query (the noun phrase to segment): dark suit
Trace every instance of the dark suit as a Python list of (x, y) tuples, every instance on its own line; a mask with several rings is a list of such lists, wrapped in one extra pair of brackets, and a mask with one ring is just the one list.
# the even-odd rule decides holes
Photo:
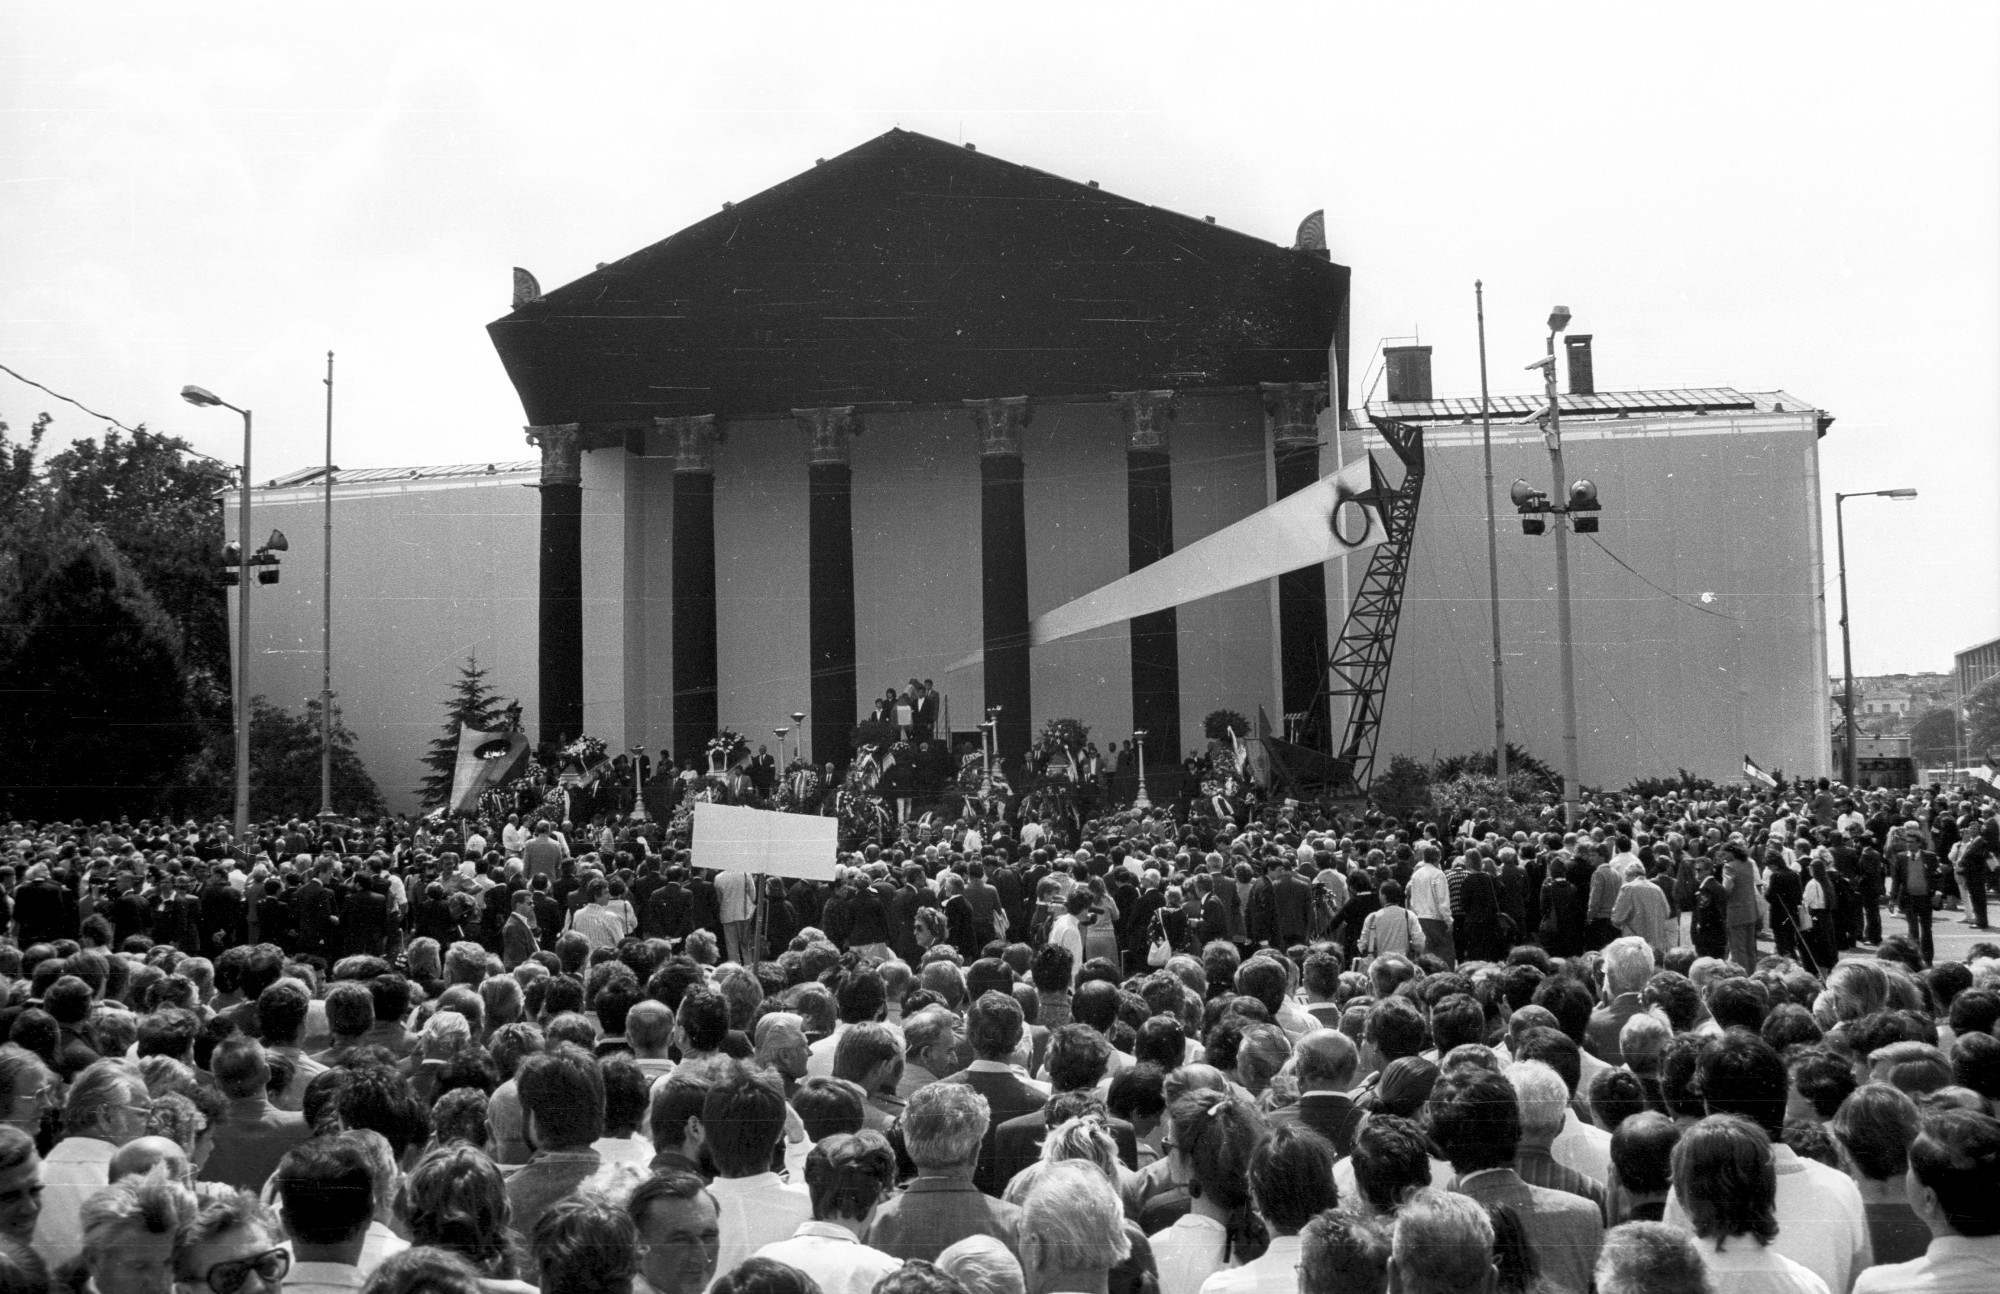
[(1320, 1134), (1334, 1147), (1337, 1157), (1345, 1157), (1352, 1153), (1355, 1137), (1366, 1115), (1347, 1094), (1333, 1092), (1310, 1092), (1302, 1094), (1297, 1104), (1273, 1111), (1268, 1120), (1274, 1127), (1285, 1123), (1296, 1123)]
[(1625, 1023), (1644, 1010), (1639, 993), (1626, 993), (1618, 996), (1610, 1004), (1602, 1004), (1594, 1008), (1587, 1027), (1584, 1046), (1591, 1054), (1615, 1067), (1624, 1063), (1619, 1043), (1619, 1038)]
[(1303, 943), (1309, 938), (1312, 895), (1311, 885), (1290, 871), (1285, 871), (1271, 883), (1271, 896), (1275, 926), (1275, 941), (1281, 948)]
[(260, 1191), (288, 1150), (310, 1138), (311, 1130), (303, 1114), (275, 1109), (262, 1096), (230, 1100), (224, 1118), (214, 1128), (214, 1148), (200, 1175), (201, 1180), (217, 1182), (252, 1192)]
[(1573, 1294), (1583, 1294), (1591, 1288), (1594, 1266), (1604, 1233), (1599, 1207), (1584, 1197), (1528, 1184), (1511, 1168), (1461, 1175), (1453, 1189), (1474, 1199), (1489, 1210), (1500, 1203), (1513, 1206), (1541, 1264), (1542, 1275), (1550, 1290)]
[(348, 895), (342, 905), (341, 922), (343, 955), (367, 954), (381, 956), (390, 923), (390, 903), (387, 895), (363, 888)]
[(941, 1081), (968, 1085), (988, 1100), (990, 1113), (989, 1122), (981, 1144), (979, 1163), (975, 1171), (974, 1183), (981, 1191), (996, 1197), (1002, 1194), (1007, 1178), (999, 1176), (996, 1147), (997, 1130), (1003, 1123), (1027, 1114), (1038, 1114), (1047, 1103), (1048, 1098), (1011, 1071), (977, 1071), (967, 1068)]
[[(1039, 1160), (1048, 1129), (1045, 1110), (1036, 1112), (1005, 1121), (995, 1133), (995, 1174), (1003, 1192), (1006, 1184), (1022, 1169)], [(1107, 1121), (1117, 1145), (1120, 1159), (1128, 1169), (1136, 1171), (1138, 1167), (1136, 1136), (1130, 1122), (1113, 1118)]]

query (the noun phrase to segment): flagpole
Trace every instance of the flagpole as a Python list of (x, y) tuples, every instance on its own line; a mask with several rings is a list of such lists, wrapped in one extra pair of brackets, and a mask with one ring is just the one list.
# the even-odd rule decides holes
[(1504, 792), (1508, 777), (1508, 762), (1505, 729), (1501, 627), (1497, 564), (1497, 522), (1495, 510), (1490, 408), (1483, 307), (1483, 282), (1475, 279), (1475, 288), (1481, 385), (1481, 415), (1487, 521), (1487, 540), (1489, 575), (1489, 602), (1492, 646), (1491, 660), (1494, 715), (1496, 776)]
[(331, 548), (333, 532), (333, 465), (332, 460), (334, 351), (328, 350), (327, 355), (325, 433), (325, 457), (323, 475), (323, 494), (324, 508), (322, 609), (323, 613), (323, 681), (321, 697), (320, 751), (321, 805), (318, 817), (323, 820), (334, 817), (331, 790)]

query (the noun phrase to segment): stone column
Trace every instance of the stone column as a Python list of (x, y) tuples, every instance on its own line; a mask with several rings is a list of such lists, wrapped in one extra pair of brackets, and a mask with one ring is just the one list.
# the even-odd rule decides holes
[(853, 406), (829, 406), (791, 411), (809, 440), (809, 603), (810, 723), (812, 757), (817, 764), (845, 764), (851, 755), (851, 731), (858, 719), (852, 535), (850, 440), (862, 432), (862, 421)]
[[(1299, 730), (1303, 743), (1329, 751), (1341, 735), (1329, 730), (1326, 699), (1321, 691), (1328, 655), (1325, 565), (1316, 564), (1278, 576), (1281, 704), (1285, 714), (1305, 714)], [(1266, 424), (1273, 448), (1277, 497), (1283, 498), (1313, 484), (1319, 477), (1320, 450), (1317, 416), (1329, 403), (1325, 382), (1288, 383), (1262, 383)]]
[(525, 428), (528, 441), (541, 451), (538, 649), (538, 741), (565, 742), (581, 735), (583, 724), (583, 659), (581, 501), (581, 424), (571, 423)]
[(704, 744), (719, 730), (713, 453), (720, 436), (714, 415), (655, 418), (656, 425), (674, 438), (672, 569), (672, 678), (673, 748), (678, 758), (703, 759)]
[(1000, 706), (995, 742), (1002, 761), (1011, 765), (1025, 756), (1032, 740), (1032, 704), (1024, 481), (1021, 435), (1033, 416), (1027, 395), (964, 401), (976, 419), (981, 435), (981, 555), (985, 706)]
[[(1173, 390), (1114, 392), (1112, 398), (1124, 418), (1127, 444), (1128, 528), (1128, 570), (1136, 572), (1174, 551), (1169, 429), (1175, 413)], [(1133, 729), (1147, 731), (1147, 747), (1161, 773), (1178, 768), (1181, 755), (1177, 611), (1172, 607), (1132, 619), (1130, 623), (1130, 655)]]

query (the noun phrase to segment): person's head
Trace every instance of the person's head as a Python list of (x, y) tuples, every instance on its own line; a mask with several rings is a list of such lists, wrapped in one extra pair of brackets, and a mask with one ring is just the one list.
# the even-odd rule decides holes
[(626, 1204), (640, 1248), (640, 1273), (658, 1294), (702, 1294), (714, 1277), (719, 1254), (720, 1241), (718, 1204), (699, 1177), (689, 1172), (669, 1171), (652, 1174), (635, 1189)]
[(976, 1056), (985, 1060), (1007, 1061), (1020, 1045), (1024, 1026), (1024, 1016), (1020, 1003), (1010, 994), (990, 990), (974, 1002), (968, 1014), (967, 1035)]
[(1660, 1222), (1641, 1221), (1625, 1223), (1606, 1233), (1595, 1267), (1596, 1294), (1712, 1294), (1714, 1286), (1695, 1241), (1682, 1228)]
[(192, 1294), (278, 1294), (292, 1263), (276, 1215), (248, 1191), (232, 1190), (205, 1194), (192, 1218), (181, 1226), (174, 1248), (174, 1276), (180, 1287)]
[(833, 1076), (858, 1084), (870, 1096), (894, 1085), (901, 1074), (903, 1065), (903, 1041), (896, 1030), (884, 1023), (869, 1021), (852, 1025), (842, 1033), (835, 1047)]
[(1468, 1196), (1427, 1186), (1411, 1195), (1397, 1210), (1390, 1263), (1394, 1286), (1400, 1294), (1490, 1294), (1497, 1280), (1494, 1262), (1494, 1229), (1483, 1206)]
[(1317, 1213), (1336, 1207), (1338, 1199), (1333, 1180), (1335, 1153), (1330, 1142), (1318, 1133), (1297, 1123), (1277, 1126), (1253, 1151), (1249, 1167), (1249, 1181), (1254, 1207), (1275, 1235), (1297, 1234)]
[(366, 1294), (483, 1294), (483, 1273), (467, 1260), (450, 1250), (434, 1247), (416, 1246), (391, 1255), (376, 1265), (365, 1286)]
[(173, 1254), (176, 1234), (195, 1214), (196, 1200), (189, 1188), (172, 1178), (162, 1166), (143, 1176), (123, 1179), (92, 1194), (83, 1203), (80, 1215), (84, 1262), (98, 1294), (170, 1294), (174, 1272)]
[(1949, 1109), (1930, 1114), (1909, 1150), (1908, 1203), (1937, 1235), (1946, 1231), (1962, 1236), (1987, 1237), (2000, 1234), (2000, 1120), (1965, 1109)]
[(428, 1152), (406, 1178), (398, 1208), (412, 1244), (450, 1249), (482, 1270), (501, 1277), (511, 1258), (508, 1234), (512, 1214), (503, 1174), (486, 1154), (465, 1144), (448, 1144)]
[(122, 1060), (105, 1059), (92, 1063), (74, 1079), (65, 1101), (62, 1123), (66, 1135), (94, 1138), (120, 1146), (145, 1132), (151, 1100), (142, 1077)]
[(1109, 1066), (1113, 1049), (1103, 1033), (1087, 1025), (1069, 1023), (1054, 1030), (1049, 1041), (1046, 1065), (1052, 1087), (1055, 1092), (1092, 1089), (1101, 1081)]
[(1408, 1194), (1431, 1184), (1430, 1142), (1418, 1125), (1411, 1119), (1379, 1114), (1369, 1117), (1358, 1130), (1352, 1155), (1356, 1185), (1365, 1204), (1379, 1214), (1394, 1214)]
[(196, 1171), (185, 1148), (171, 1137), (157, 1134), (148, 1134), (127, 1142), (114, 1153), (108, 1166), (108, 1180), (114, 1182), (130, 1176), (142, 1176), (156, 1165), (165, 1164), (170, 1175), (181, 1182), (192, 1182)]
[[(709, 1294), (821, 1294), (820, 1286), (812, 1276), (800, 1269), (774, 1259), (752, 1256), (716, 1278)], [(917, 1267), (929, 1269), (931, 1265), (921, 1260), (913, 1260), (880, 1280), (875, 1288), (887, 1294), (945, 1294), (936, 1285), (913, 1281), (911, 1269)]]
[(851, 1134), (841, 1133), (821, 1138), (809, 1153), (804, 1172), (816, 1220), (864, 1224), (871, 1220), (879, 1203), (894, 1191), (896, 1172), (895, 1155), (886, 1138), (880, 1132), (865, 1130)]
[(1909, 1095), (1886, 1083), (1870, 1083), (1852, 1091), (1832, 1116), (1829, 1127), (1858, 1176), (1881, 1183), (1902, 1175), (1909, 1167), (1908, 1151), (1920, 1130), (1919, 1110)]
[(285, 1155), (275, 1177), (285, 1229), (297, 1248), (334, 1249), (352, 1246), (356, 1253), (375, 1212), (375, 1182), (367, 1154), (358, 1142), (339, 1136), (316, 1138), (299, 1144)]
[(269, 1046), (296, 1046), (308, 1015), (312, 993), (303, 981), (291, 978), (281, 978), (263, 989), (257, 999), (257, 1020), (262, 1040)]
[(1626, 936), (1613, 940), (1604, 950), (1604, 971), (1606, 991), (1612, 995), (1639, 994), (1655, 971), (1653, 950), (1648, 940), (1638, 936)]
[(43, 1191), (41, 1163), (33, 1138), (13, 1125), (0, 1124), (0, 1237), (10, 1238), (25, 1245), (31, 1243), (40, 1214)]
[(789, 1104), (803, 1123), (808, 1139), (815, 1142), (832, 1134), (858, 1132), (864, 1127), (866, 1113), (866, 1094), (858, 1084), (838, 1077), (812, 1076), (800, 1083)]
[(1783, 1060), (1761, 1037), (1747, 1030), (1734, 1029), (1704, 1044), (1697, 1065), (1697, 1080), (1708, 1114), (1737, 1114), (1757, 1124), (1771, 1141), (1781, 1141), (1789, 1081)]
[(777, 1075), (735, 1060), (718, 1066), (710, 1076), (710, 1087), (703, 1101), (701, 1120), (705, 1143), (720, 1175), (729, 1178), (750, 1177), (766, 1171), (785, 1124), (785, 1099)]
[(903, 1028), (907, 1062), (921, 1066), (935, 1077), (950, 1073), (957, 1066), (957, 1049), (963, 1034), (960, 1018), (946, 1006), (931, 1005), (904, 1019)]
[(1269, 1133), (1265, 1121), (1252, 1105), (1223, 1091), (1204, 1089), (1179, 1094), (1169, 1105), (1169, 1139), (1175, 1177), (1188, 1182), (1190, 1191), (1226, 1210), (1240, 1209), (1249, 1203), (1249, 1166), (1255, 1150)]
[(0, 1046), (0, 1122), (34, 1136), (39, 1132), (46, 1112), (56, 1107), (61, 1097), (61, 1089), (57, 1076), (37, 1055), (23, 1047), (12, 1043)]
[(1004, 1242), (991, 1235), (975, 1234), (954, 1242), (940, 1253), (935, 1264), (938, 1270), (957, 1282), (967, 1294), (1025, 1294), (1025, 1277), (1021, 1264)]
[(547, 1050), (525, 1057), (516, 1072), (515, 1079), (530, 1143), (543, 1150), (575, 1150), (586, 1146), (605, 1135), (605, 1092), (602, 1073), (596, 1060), (581, 1048), (567, 1043), (557, 1043)]
[(1506, 1077), (1469, 1066), (1462, 1066), (1436, 1080), (1425, 1109), (1430, 1135), (1442, 1154), (1460, 1175), (1511, 1165), (1522, 1137), (1522, 1120), (1515, 1090)]
[(1665, 1195), (1671, 1185), (1673, 1151), (1681, 1136), (1679, 1126), (1669, 1117), (1656, 1111), (1644, 1111), (1625, 1118), (1612, 1134), (1610, 1142), (1610, 1163), (1618, 1182), (1630, 1193), (1637, 1196)]
[(918, 1089), (910, 1098), (903, 1114), (902, 1125), (906, 1150), (918, 1169), (926, 1176), (970, 1176), (975, 1166), (991, 1110), (986, 1098), (964, 1083), (932, 1083)]
[(1044, 1165), (1022, 1204), (1020, 1253), (1029, 1284), (1037, 1289), (1090, 1288), (1069, 1283), (1064, 1277), (1101, 1281), (1130, 1255), (1130, 1244), (1124, 1229), (1124, 1215), (1118, 1192), (1095, 1166), (1077, 1160)]
[(1360, 1056), (1351, 1039), (1337, 1029), (1323, 1028), (1311, 1031), (1301, 1037), (1295, 1049), (1294, 1071), (1301, 1093), (1318, 1091), (1345, 1092), (1353, 1088)]
[(639, 1269), (638, 1241), (632, 1218), (623, 1210), (589, 1194), (563, 1198), (542, 1214), (533, 1227), (531, 1243), (537, 1266), (540, 1294), (600, 1294), (627, 1289)]
[(1389, 1227), (1376, 1217), (1335, 1208), (1326, 1210), (1309, 1221), (1302, 1231), (1298, 1279), (1299, 1294), (1385, 1294), (1391, 1248)]
[(1775, 1213), (1776, 1178), (1771, 1139), (1758, 1123), (1736, 1114), (1711, 1114), (1689, 1129), (1675, 1148), (1672, 1159), (1674, 1193), (1700, 1238), (1722, 1242), (1746, 1234), (1765, 1246), (1779, 1231)]

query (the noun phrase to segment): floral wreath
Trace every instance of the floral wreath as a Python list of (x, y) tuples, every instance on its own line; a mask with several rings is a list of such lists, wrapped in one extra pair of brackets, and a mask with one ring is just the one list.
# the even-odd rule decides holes
[(575, 760), (586, 769), (601, 761), (606, 755), (608, 745), (601, 739), (591, 735), (580, 736), (564, 747), (562, 752), (565, 757)]

